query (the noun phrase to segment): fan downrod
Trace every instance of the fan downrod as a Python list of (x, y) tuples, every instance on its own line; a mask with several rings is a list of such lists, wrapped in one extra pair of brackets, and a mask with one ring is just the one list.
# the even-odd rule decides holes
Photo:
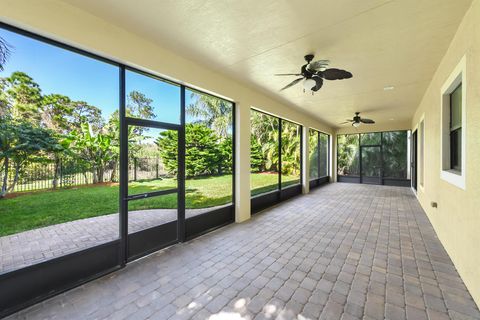
[(307, 54), (309, 55), (305, 55), (304, 57), (307, 62), (308, 63), (309, 63), (313, 60), (314, 56), (314, 54)]

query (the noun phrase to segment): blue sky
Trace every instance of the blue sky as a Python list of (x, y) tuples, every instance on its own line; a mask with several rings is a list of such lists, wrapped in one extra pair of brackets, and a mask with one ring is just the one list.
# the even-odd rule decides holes
[[(0, 73), (0, 77), (8, 76), (15, 71), (25, 72), (39, 84), (43, 94), (57, 93), (68, 96), (73, 100), (81, 100), (101, 109), (103, 117), (107, 119), (112, 112), (119, 108), (119, 72), (118, 67), (65, 50), (0, 28), (0, 36), (11, 45), (12, 51), (11, 55), (5, 66), (5, 70)], [(133, 90), (140, 91), (153, 101), (152, 105), (156, 116), (155, 120), (166, 122), (179, 123), (180, 117), (180, 91), (179, 87), (159, 81), (127, 71), (126, 80), (127, 93)]]

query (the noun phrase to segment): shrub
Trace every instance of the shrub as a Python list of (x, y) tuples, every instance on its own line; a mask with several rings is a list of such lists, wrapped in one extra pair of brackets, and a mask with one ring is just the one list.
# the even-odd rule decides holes
[(262, 147), (255, 137), (252, 134), (251, 139), (251, 146), (250, 150), (251, 154), (250, 156), (251, 162), (251, 168), (252, 172), (260, 172), (265, 170), (265, 161), (263, 157)]
[[(185, 156), (186, 166), (186, 177), (221, 174), (231, 172), (232, 158), (232, 146), (231, 136), (221, 140), (216, 133), (205, 125), (196, 123), (198, 124), (188, 124), (185, 126), (186, 134)], [(160, 156), (166, 171), (172, 174), (177, 174), (177, 159), (178, 137), (177, 132), (173, 130), (169, 130), (161, 133), (157, 143), (159, 147)]]

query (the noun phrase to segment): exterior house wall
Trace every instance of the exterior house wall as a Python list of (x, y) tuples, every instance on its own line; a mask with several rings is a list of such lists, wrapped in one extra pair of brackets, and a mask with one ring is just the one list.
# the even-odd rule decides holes
[[(417, 195), (420, 202), (427, 214), (438, 236), (454, 263), (458, 271), (476, 302), (480, 306), (480, 252), (479, 248), (480, 240), (480, 1), (475, 0), (465, 16), (458, 30), (438, 68), (415, 114), (410, 127), (415, 129), (423, 118), (425, 126), (425, 147), (424, 172), (419, 172), (419, 182), (420, 175), (424, 174), (424, 188), (419, 186)], [(440, 175), (441, 165), (441, 94), (442, 88), (449, 77), (464, 56), (466, 60), (466, 94), (463, 98), (466, 104), (466, 154), (461, 155), (466, 158), (466, 180), (465, 189), (460, 188), (442, 179)], [(438, 208), (433, 208), (430, 202), (438, 202)]]

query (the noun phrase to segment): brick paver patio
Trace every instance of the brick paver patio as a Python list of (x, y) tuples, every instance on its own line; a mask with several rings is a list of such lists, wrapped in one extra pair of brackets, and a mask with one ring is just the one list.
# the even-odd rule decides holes
[(265, 319), (480, 319), (480, 313), (410, 189), (406, 188), (345, 184), (330, 184), (263, 212), (244, 223), (231, 225), (186, 243), (176, 245), (133, 263), (124, 269), (53, 298), (14, 315), (9, 319), (208, 319), (212, 320)]
[[(102, 216), (78, 220), (36, 229), (7, 236), (0, 237), (0, 274), (48, 260), (114, 240), (119, 238), (119, 214), (111, 214)], [(133, 211), (129, 213), (129, 232), (132, 233), (169, 222), (177, 219), (177, 209), (159, 209), (157, 210), (149, 210)], [(186, 209), (186, 218), (210, 211), (212, 207), (203, 209)]]

